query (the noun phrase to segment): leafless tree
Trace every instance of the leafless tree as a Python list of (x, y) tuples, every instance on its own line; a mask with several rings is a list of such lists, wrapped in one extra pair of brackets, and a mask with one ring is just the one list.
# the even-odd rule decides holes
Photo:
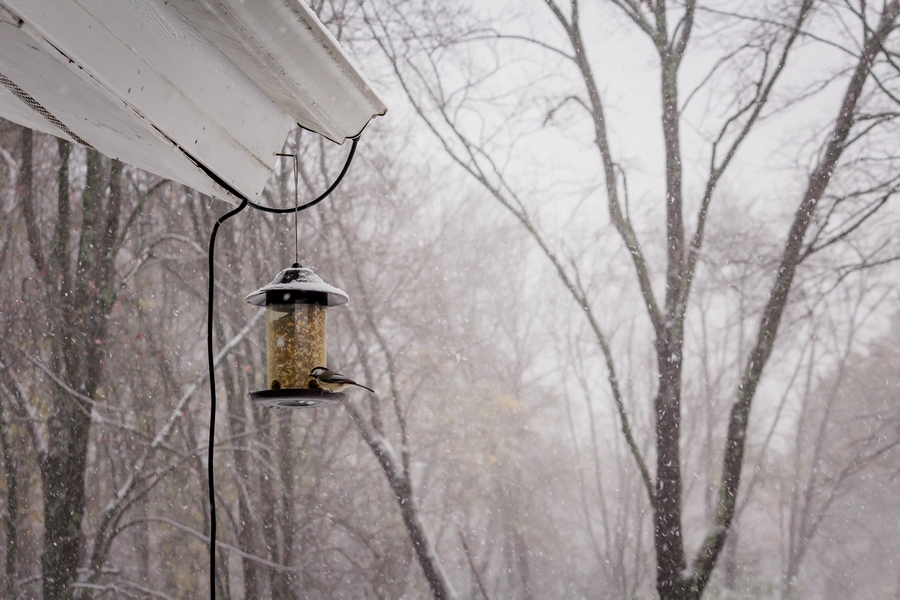
[[(893, 206), (896, 187), (894, 2), (870, 6), (807, 1), (752, 5), (634, 2), (536, 6), (545, 19), (490, 21), (457, 4), (422, 2), (315, 3), (313, 8), (387, 90), (407, 91), (414, 104), (390, 103), (399, 120), (372, 123), (348, 177), (333, 197), (299, 218), (300, 259), (351, 295), (350, 305), (329, 311), (329, 364), (376, 389), (377, 395), (353, 394), (343, 408), (288, 412), (253, 407), (246, 391), (264, 387), (265, 340), (259, 314), (243, 297), (294, 260), (293, 219), (248, 212), (223, 227), (217, 259), (216, 366), (221, 403), (215, 444), (219, 520), (217, 592), (222, 598), (443, 597), (644, 597), (655, 584), (663, 597), (695, 597), (741, 586), (768, 540), (792, 543), (797, 590), (820, 588), (853, 563), (829, 545), (862, 531), (888, 510), (897, 422), (888, 402), (895, 387), (890, 337), (871, 345), (881, 367), (869, 366), (841, 310), (874, 307), (869, 285), (898, 254)], [(208, 411), (203, 345), (206, 238), (224, 206), (182, 187), (46, 136), (0, 122), (0, 416), (3, 597), (50, 597), (199, 597), (208, 593), (206, 475)], [(625, 149), (592, 26), (602, 18), (620, 19), (654, 55), (660, 110), (644, 120), (657, 125), (662, 178), (642, 171)], [(793, 202), (762, 207), (740, 172), (745, 145), (774, 136), (770, 126), (795, 110), (838, 115), (809, 127), (778, 156)], [(345, 152), (299, 130), (285, 148), (300, 151), (300, 199), (316, 194), (332, 180)], [(572, 174), (569, 154), (547, 168), (519, 152), (533, 133), (559, 135), (591, 150), (600, 169)], [(287, 161), (278, 166), (262, 201), (282, 207), (294, 202), (293, 174)], [(44, 547), (62, 539), (67, 552), (63, 571), (43, 572)], [(49, 483), (51, 449), (70, 475), (82, 466), (81, 482)], [(828, 75), (803, 73), (811, 51), (831, 47)], [(869, 532), (853, 542), (894, 548), (886, 532)], [(60, 489), (71, 504), (59, 524), (50, 517)], [(788, 484), (794, 464), (802, 476), (793, 495)], [(754, 571), (777, 588), (780, 572)], [(789, 425), (804, 428), (797, 439), (783, 437)], [(371, 51), (380, 42), (390, 61)]]
[[(867, 156), (865, 143), (890, 116), (869, 118), (869, 107), (877, 107), (893, 97), (878, 74), (893, 72), (890, 47), (896, 27), (900, 3), (886, 0), (879, 8), (821, 3), (820, 12), (840, 11), (842, 20), (855, 22), (848, 63), (841, 77), (844, 92), (817, 150), (781, 247), (754, 339), (745, 353), (728, 420), (716, 506), (710, 526), (695, 553), (685, 550), (683, 522), (682, 391), (686, 325), (693, 284), (702, 258), (708, 218), (721, 183), (748, 137), (758, 129), (797, 45), (824, 36), (811, 29), (817, 4), (811, 0), (786, 5), (777, 13), (753, 13), (689, 1), (682, 4), (617, 0), (611, 2), (651, 43), (657, 55), (664, 145), (664, 257), (658, 270), (640, 240), (623, 193), (624, 170), (613, 149), (603, 96), (583, 31), (580, 3), (574, 0), (566, 7), (549, 0), (545, 4), (562, 31), (566, 49), (538, 36), (507, 33), (501, 27), (453, 25), (445, 10), (424, 1), (415, 12), (392, 3), (368, 5), (365, 20), (422, 123), (436, 136), (450, 157), (516, 218), (532, 236), (587, 319), (605, 359), (609, 384), (626, 444), (639, 469), (654, 516), (657, 589), (661, 598), (697, 598), (705, 591), (734, 517), (744, 462), (751, 405), (775, 345), (799, 267), (812, 255), (855, 234), (897, 191), (892, 177), (881, 177), (874, 186), (864, 184), (840, 198), (865, 197), (844, 220), (837, 216), (843, 203), (828, 201), (828, 189), (847, 185), (835, 174)], [(567, 263), (561, 250), (543, 231), (523, 192), (504, 168), (509, 159), (493, 140), (500, 136), (498, 125), (468, 117), (490, 92), (481, 90), (502, 65), (495, 52), (495, 70), (483, 69), (467, 78), (466, 63), (454, 64), (454, 48), (486, 43), (515, 42), (537, 46), (558, 59), (578, 86), (567, 92), (547, 115), (548, 120), (565, 104), (571, 102), (587, 113), (591, 136), (600, 162), (610, 220), (627, 251), (653, 333), (657, 383), (653, 399), (655, 467), (652, 471), (631, 426), (608, 333), (579, 279), (579, 267)], [(687, 200), (684, 188), (683, 112), (685, 104), (679, 85), (679, 70), (694, 37), (705, 34), (701, 26), (725, 26), (729, 23), (755, 22), (754, 40), (722, 54), (700, 88), (732, 64), (745, 64), (752, 81), (730, 100), (731, 112), (721, 120), (704, 151), (709, 160), (705, 184), (697, 202)], [(696, 204), (693, 234), (686, 233), (686, 210)], [(657, 270), (665, 271), (662, 302), (654, 281)], [(427, 18), (442, 18), (436, 28), (427, 26)]]

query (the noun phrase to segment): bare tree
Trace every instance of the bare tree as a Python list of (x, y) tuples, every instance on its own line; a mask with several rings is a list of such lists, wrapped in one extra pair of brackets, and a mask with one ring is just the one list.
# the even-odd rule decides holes
[[(40, 229), (35, 206), (32, 169), (33, 133), (23, 128), (20, 149), (22, 164), (19, 198), (28, 234), (28, 241), (42, 300), (47, 303), (47, 321), (52, 346), (48, 362), (63, 381), (51, 387), (46, 453), (40, 459), (45, 508), (45, 541), (43, 559), (44, 596), (48, 598), (69, 598), (83, 546), (81, 523), (84, 512), (85, 463), (89, 440), (91, 404), (83, 399), (93, 397), (100, 383), (109, 313), (115, 300), (119, 282), (113, 263), (123, 238), (120, 231), (123, 197), (120, 162), (106, 166), (101, 155), (92, 149), (87, 152), (87, 180), (83, 194), (81, 236), (74, 245), (71, 239), (71, 215), (68, 171), (69, 145), (61, 140), (58, 144), (61, 164), (59, 171), (57, 217), (51, 242), (47, 244)], [(77, 257), (73, 264), (70, 252), (77, 247)]]
[[(324, 22), (366, 61), (389, 68), (380, 88), (405, 84), (413, 110), (443, 145), (436, 150), (403, 118), (368, 129), (352, 168), (336, 195), (299, 218), (301, 260), (351, 295), (350, 305), (329, 312), (329, 364), (376, 389), (377, 395), (352, 395), (344, 408), (285, 413), (252, 406), (245, 393), (264, 386), (265, 340), (257, 311), (242, 298), (294, 259), (293, 220), (247, 211), (223, 229), (217, 271), (217, 364), (222, 402), (217, 436), (218, 592), (222, 597), (639, 597), (656, 587), (664, 597), (693, 598), (744, 585), (752, 554), (780, 532), (768, 515), (797, 513), (790, 533), (804, 586), (816, 566), (816, 586), (852, 563), (822, 542), (872, 526), (858, 514), (870, 496), (888, 508), (896, 418), (884, 402), (896, 388), (893, 374), (865, 368), (851, 352), (839, 387), (819, 349), (829, 342), (848, 351), (848, 328), (830, 302), (897, 256), (896, 223), (889, 219), (896, 189), (894, 1), (860, 9), (845, 2), (715, 3), (609, 2), (589, 5), (536, 3), (544, 19), (487, 21), (453, 3), (368, 3), (315, 3)], [(37, 133), (25, 154), (21, 128), (0, 124), (0, 415), (3, 595), (37, 598), (44, 579), (58, 597), (198, 597), (208, 593), (205, 569), (207, 418), (203, 334), (205, 239), (222, 206), (186, 189)], [(606, 17), (627, 25), (653, 55), (659, 110), (644, 119), (658, 131), (661, 178), (640, 169), (626, 150), (593, 27)], [(796, 107), (810, 114), (838, 113), (778, 155), (793, 202), (762, 207), (742, 178), (744, 145), (777, 137), (769, 126)], [(69, 474), (82, 459), (81, 515), (67, 514), (70, 582), (42, 573), (42, 545), (54, 543), (51, 492), (79, 500), (69, 485), (43, 485), (52, 449)], [(344, 152), (299, 131), (288, 147), (301, 150), (300, 199), (319, 193), (332, 179)], [(826, 423), (822, 441), (801, 435), (798, 494), (777, 496), (787, 478), (780, 440), (808, 381), (807, 423)], [(569, 154), (546, 166), (520, 152), (534, 132), (573, 139), (600, 168), (572, 174)], [(265, 193), (264, 202), (283, 207), (295, 201), (290, 164), (281, 164)], [(813, 50), (833, 50), (830, 75), (803, 74)], [(864, 416), (840, 412), (857, 393), (876, 400)], [(878, 531), (858, 543), (893, 545)], [(86, 445), (60, 446), (86, 430)], [(81, 356), (64, 353), (72, 339), (82, 344)], [(113, 245), (105, 244), (111, 222), (119, 223)], [(369, 32), (391, 60), (384, 64)], [(698, 122), (696, 105), (712, 106)], [(774, 566), (765, 584), (779, 584)], [(892, 382), (876, 394), (876, 379)]]
[[(842, 511), (842, 505), (853, 506), (868, 494), (866, 481), (877, 477), (897, 449), (898, 439), (885, 429), (883, 421), (890, 410), (883, 400), (883, 393), (866, 391), (864, 386), (873, 384), (878, 388), (890, 381), (881, 374), (892, 363), (889, 356), (877, 356), (876, 360), (861, 362), (853, 351), (860, 330), (892, 291), (890, 287), (880, 293), (880, 298), (868, 306), (864, 305), (866, 279), (862, 276), (854, 298), (849, 298), (847, 312), (840, 325), (845, 330), (843, 335), (821, 336), (825, 339), (834, 339), (836, 347), (831, 351), (835, 356), (834, 367), (817, 382), (813, 377), (812, 365), (819, 357), (811, 356), (795, 422), (788, 474), (783, 483), (783, 555), (781, 581), (781, 598), (796, 598), (796, 582), (802, 566), (813, 550), (816, 539), (829, 520), (834, 520)], [(883, 347), (884, 340), (879, 340), (873, 345), (876, 353)], [(832, 321), (826, 325), (835, 329), (839, 324)]]
[[(665, 162), (664, 201), (665, 256), (661, 269), (666, 273), (662, 302), (654, 288), (654, 272), (621, 194), (624, 171), (612, 148), (603, 99), (582, 29), (580, 3), (574, 0), (566, 8), (550, 0), (545, 3), (562, 30), (568, 50), (536, 37), (508, 34), (488, 26), (472, 31), (443, 22), (433, 35), (425, 22), (411, 22), (411, 12), (396, 5), (368, 5), (365, 19), (417, 114), (443, 145), (450, 157), (515, 217), (532, 236), (587, 319), (605, 359), (609, 383), (625, 441), (641, 473), (654, 517), (657, 589), (661, 598), (697, 598), (705, 591), (735, 514), (747, 439), (750, 410), (765, 367), (771, 357), (799, 266), (813, 253), (847, 237), (879, 209), (878, 201), (848, 221), (824, 242), (809, 230), (841, 164), (877, 126), (869, 123), (864, 106), (879, 104), (873, 97), (891, 95), (873, 73), (879, 55), (891, 62), (884, 49), (896, 28), (900, 2), (886, 1), (870, 23), (874, 7), (846, 8), (847, 17), (855, 20), (857, 51), (852, 51), (841, 102), (824, 138), (791, 220), (754, 339), (746, 354), (728, 420), (716, 506), (710, 527), (691, 560), (685, 547), (683, 526), (682, 391), (686, 320), (693, 282), (702, 258), (710, 208), (722, 180), (746, 140), (759, 124), (799, 40), (817, 37), (807, 31), (814, 8), (813, 0), (793, 4), (778, 15), (745, 15), (689, 1), (674, 7), (663, 1), (611, 0), (652, 44), (658, 57)], [(605, 184), (609, 218), (627, 250), (653, 333), (657, 383), (653, 402), (655, 467), (652, 473), (631, 426), (609, 338), (592, 302), (579, 282), (579, 272), (543, 232), (517, 185), (505, 173), (506, 158), (493, 155), (481, 121), (481, 131), (467, 120), (468, 103), (492, 73), (465, 78), (465, 69), (450, 64), (453, 47), (481, 44), (486, 39), (496, 42), (514, 40), (539, 46), (569, 65), (582, 90), (569, 93), (547, 116), (571, 100), (587, 113)], [(682, 137), (683, 123), (678, 74), (701, 15), (713, 14), (765, 24), (762, 43), (749, 43), (721, 57), (704, 83), (736, 56), (751, 52), (758, 57), (752, 83), (736, 96), (707, 149), (709, 167), (690, 236), (686, 232)], [(885, 201), (897, 192), (889, 179), (878, 184)], [(419, 13), (446, 16), (444, 12), (425, 2)]]

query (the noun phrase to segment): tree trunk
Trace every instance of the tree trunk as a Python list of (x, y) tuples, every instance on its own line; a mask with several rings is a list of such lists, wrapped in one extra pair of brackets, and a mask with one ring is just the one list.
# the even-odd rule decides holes
[[(241, 449), (232, 450), (234, 460), (238, 490), (238, 538), (241, 550), (256, 555), (250, 500), (250, 479), (247, 461), (247, 453)], [(229, 359), (221, 362), (223, 373), (222, 380), (226, 391), (228, 415), (228, 431), (235, 440), (243, 440), (246, 429), (245, 422), (247, 417), (245, 409), (246, 401), (246, 391), (236, 375), (235, 370), (239, 373), (240, 369), (233, 369)], [(242, 559), (242, 565), (245, 600), (256, 600), (261, 597), (259, 590), (259, 567), (255, 561)], [(216, 334), (219, 339), (226, 339), (220, 316), (216, 321)]]
[(763, 371), (772, 353), (782, 317), (786, 308), (796, 272), (801, 262), (806, 231), (829, 184), (844, 150), (856, 115), (858, 105), (875, 59), (882, 50), (884, 41), (893, 30), (900, 11), (900, 0), (894, 0), (885, 4), (877, 28), (867, 40), (845, 91), (832, 131), (816, 167), (810, 175), (804, 195), (794, 215), (781, 258), (760, 323), (755, 344), (747, 359), (730, 413), (714, 527), (701, 546), (694, 564), (691, 584), (698, 597), (705, 588), (722, 548), (734, 515), (740, 485), (750, 411)]
[[(293, 560), (295, 521), (294, 516), (294, 484), (295, 468), (294, 457), (295, 445), (293, 439), (293, 419), (285, 418), (280, 421), (278, 432), (278, 464), (282, 485), (282, 504), (281, 511), (277, 518), (281, 532), (282, 543), (280, 560), (280, 564), (291, 567)], [(278, 570), (273, 579), (273, 596), (280, 598), (292, 599), (297, 597), (293, 588), (290, 571)]]
[[(122, 194), (121, 187), (122, 164), (113, 160), (107, 192), (103, 157), (97, 151), (87, 150), (87, 185), (83, 195), (81, 234), (75, 274), (70, 276), (67, 172), (68, 146), (60, 143), (59, 210), (49, 263), (45, 263), (42, 242), (32, 195), (30, 158), (33, 134), (26, 130), (22, 135), (23, 179), (20, 194), (32, 258), (43, 282), (51, 337), (51, 364), (68, 387), (87, 398), (95, 396), (102, 374), (108, 320), (118, 289), (114, 268)], [(56, 385), (50, 393), (51, 402), (48, 418), (49, 446), (46, 455), (41, 457), (41, 478), (44, 496), (44, 547), (42, 558), (44, 597), (53, 600), (71, 598), (73, 582), (84, 551), (84, 539), (81, 529), (84, 506), (84, 485), (92, 406)], [(71, 280), (74, 290), (66, 289)]]
[(725, 553), (724, 559), (725, 563), (725, 588), (733, 593), (737, 587), (737, 579), (738, 565), (737, 561), (738, 529), (733, 525), (730, 530), (727, 538), (724, 551)]
[[(258, 473), (258, 485), (260, 492), (260, 508), (263, 539), (267, 550), (265, 554), (270, 561), (277, 563), (279, 558), (276, 519), (277, 507), (273, 488), (274, 482), (267, 469), (260, 469)], [(274, 457), (271, 451), (272, 445), (270, 433), (271, 412), (268, 408), (252, 407), (255, 427), (259, 433), (261, 452), (267, 464), (273, 464)], [(270, 594), (274, 594), (277, 587), (278, 570), (271, 569), (269, 575)]]
[(7, 509), (4, 519), (6, 534), (5, 583), (6, 598), (18, 598), (16, 579), (16, 567), (18, 552), (18, 473), (16, 453), (13, 448), (13, 441), (8, 419), (3, 408), (3, 404), (0, 400), (0, 440), (3, 446), (3, 458), (7, 492)]
[(382, 468), (398, 503), (406, 529), (422, 570), (436, 600), (454, 600), (455, 593), (439, 561), (432, 541), (428, 535), (415, 499), (411, 480), (408, 472), (404, 467), (403, 462), (387, 439), (363, 418), (358, 409), (351, 402), (345, 402), (345, 406)]
[(661, 598), (683, 598), (679, 585), (681, 574), (686, 567), (681, 526), (682, 485), (680, 463), (680, 390), (675, 363), (666, 360), (667, 353), (661, 353), (659, 363), (659, 390), (655, 401), (657, 457), (656, 500), (654, 515), (655, 529), (655, 544), (657, 555), (657, 589)]

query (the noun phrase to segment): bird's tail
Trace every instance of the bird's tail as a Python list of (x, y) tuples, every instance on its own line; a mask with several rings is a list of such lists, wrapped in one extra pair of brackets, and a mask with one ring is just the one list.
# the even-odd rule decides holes
[(371, 393), (375, 394), (375, 391), (372, 389), (366, 386), (356, 383), (355, 384), (356, 386), (364, 389), (370, 392)]

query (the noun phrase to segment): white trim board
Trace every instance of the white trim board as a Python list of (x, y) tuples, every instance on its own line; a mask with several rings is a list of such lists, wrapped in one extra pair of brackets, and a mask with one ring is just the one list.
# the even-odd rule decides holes
[[(375, 93), (303, 2), (295, 0), (255, 0), (251, 2), (207, 0), (0, 0), (0, 72), (45, 108), (69, 130), (105, 154), (234, 204), (241, 195), (257, 201), (289, 131), (298, 123), (339, 143), (361, 132), (370, 119), (387, 111)], [(3, 87), (0, 91), (0, 117), (62, 137), (69, 137)]]

